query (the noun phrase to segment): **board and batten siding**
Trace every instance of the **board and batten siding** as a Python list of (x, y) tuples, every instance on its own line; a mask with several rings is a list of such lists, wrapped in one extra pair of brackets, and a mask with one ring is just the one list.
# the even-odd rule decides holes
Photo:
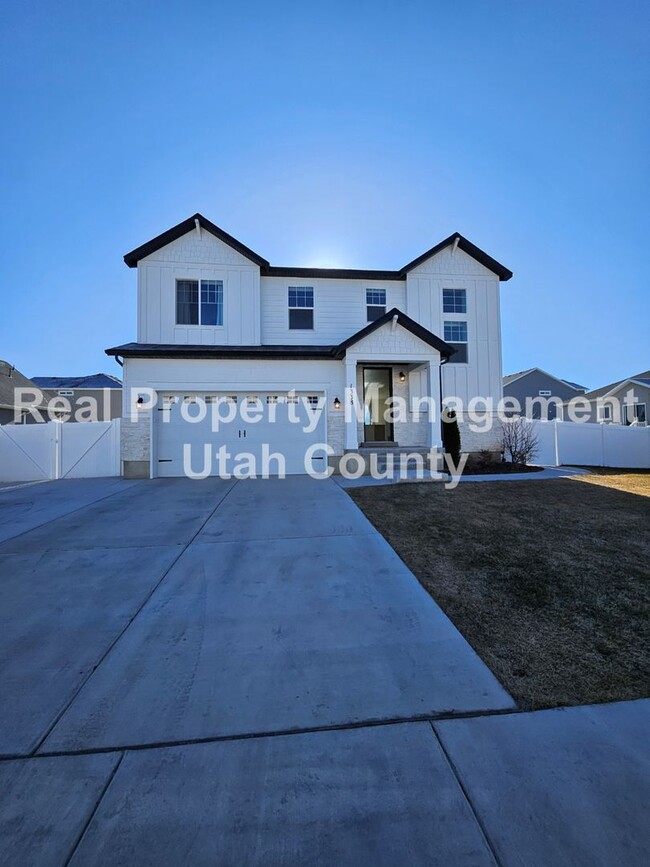
[[(200, 238), (194, 230), (138, 262), (138, 342), (153, 343), (215, 345), (256, 345), (260, 343), (260, 274), (258, 266), (203, 229)], [(176, 325), (176, 283), (179, 279), (223, 281), (224, 291), (223, 327)]]
[[(406, 290), (404, 281), (391, 281), (344, 279), (267, 277), (263, 276), (261, 280), (261, 339), (263, 344), (289, 344), (293, 345), (338, 344), (367, 325), (366, 289), (384, 289), (386, 293), (386, 310), (396, 307), (405, 312)], [(301, 286), (312, 287), (314, 291), (314, 330), (290, 330), (288, 320), (288, 290), (289, 286)]]
[[(444, 340), (444, 321), (466, 321), (468, 330), (468, 364), (455, 364), (452, 359), (442, 368), (443, 384), (443, 395), (459, 397), (466, 403), (475, 396), (490, 397), (497, 403), (502, 397), (502, 369), (499, 277), (461, 250), (448, 247), (407, 274), (405, 313)], [(467, 313), (443, 313), (443, 289), (462, 288), (466, 290)]]

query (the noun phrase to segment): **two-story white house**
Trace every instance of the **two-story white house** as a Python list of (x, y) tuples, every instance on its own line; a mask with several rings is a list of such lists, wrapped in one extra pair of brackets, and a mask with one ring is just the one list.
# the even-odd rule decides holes
[[(123, 365), (124, 413), (122, 428), (123, 474), (128, 477), (183, 476), (183, 446), (215, 446), (254, 453), (265, 445), (285, 453), (287, 473), (304, 472), (304, 454), (311, 445), (326, 443), (330, 449), (318, 459), (334, 464), (346, 452), (374, 446), (426, 449), (441, 443), (440, 416), (417, 399), (428, 395), (436, 410), (452, 395), (468, 404), (474, 396), (501, 400), (502, 378), (499, 283), (513, 274), (456, 232), (397, 271), (276, 267), (198, 213), (127, 254), (123, 259), (138, 272), (138, 341), (105, 350)], [(461, 416), (461, 434), (464, 450), (500, 449), (500, 429), (472, 434)], [(233, 406), (234, 421), (214, 429), (214, 414), (204, 411), (215, 403)], [(385, 413), (397, 397), (409, 407), (406, 414)], [(249, 423), (245, 412), (262, 408), (264, 417)], [(132, 398), (142, 409), (129, 419)], [(324, 407), (315, 422), (310, 407)], [(187, 417), (199, 417), (203, 409), (205, 418), (188, 425)], [(296, 412), (305, 423), (296, 424)]]

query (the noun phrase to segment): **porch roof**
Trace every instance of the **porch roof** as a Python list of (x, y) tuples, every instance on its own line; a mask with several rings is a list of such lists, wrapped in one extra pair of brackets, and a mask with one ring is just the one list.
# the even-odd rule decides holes
[(231, 345), (162, 344), (130, 343), (105, 349), (105, 353), (110, 356), (128, 358), (194, 358), (273, 359), (335, 359), (339, 360), (345, 357), (347, 350), (379, 328), (389, 324), (394, 320), (401, 326), (438, 351), (443, 357), (448, 358), (455, 352), (454, 348), (396, 308), (392, 309), (360, 330), (344, 341), (335, 345), (255, 345), (251, 346)]

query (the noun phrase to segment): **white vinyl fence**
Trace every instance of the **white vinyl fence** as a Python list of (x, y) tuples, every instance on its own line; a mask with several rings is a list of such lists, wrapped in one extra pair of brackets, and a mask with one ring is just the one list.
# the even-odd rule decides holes
[(650, 468), (650, 427), (627, 426), (615, 424), (585, 423), (562, 421), (537, 421), (531, 421), (539, 440), (538, 452), (533, 459), (535, 463), (553, 466), (576, 465), (630, 468)]
[(55, 422), (16, 425), (12, 424), (0, 426), (0, 482), (16, 482), (55, 479), (120, 476), (120, 418), (107, 422), (67, 423)]

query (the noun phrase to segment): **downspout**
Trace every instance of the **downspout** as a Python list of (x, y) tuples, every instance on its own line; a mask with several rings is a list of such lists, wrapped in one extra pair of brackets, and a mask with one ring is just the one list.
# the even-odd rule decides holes
[(443, 423), (442, 419), (443, 407), (443, 389), (442, 368), (444, 364), (448, 363), (449, 356), (445, 356), (443, 360), (441, 355), (441, 361), (439, 367), (439, 380), (440, 402), (439, 410), (440, 414), (439, 424), (440, 426), (440, 436), (443, 443), (443, 449), (444, 447), (444, 441), (442, 425)]

